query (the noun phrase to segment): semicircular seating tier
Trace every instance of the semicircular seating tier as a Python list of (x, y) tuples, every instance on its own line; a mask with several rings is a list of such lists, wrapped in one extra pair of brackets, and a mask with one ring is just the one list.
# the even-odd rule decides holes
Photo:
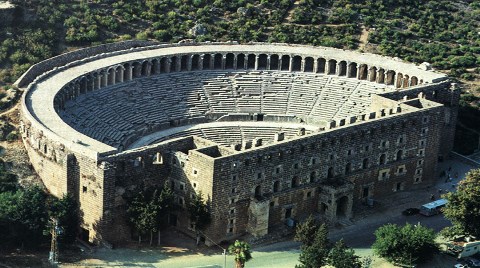
[[(187, 119), (203, 119), (208, 122), (207, 114), (252, 113), (275, 115), (294, 115), (299, 118), (313, 117), (322, 121), (342, 118), (363, 113), (370, 105), (372, 95), (394, 90), (386, 85), (351, 78), (313, 73), (270, 71), (225, 71), (198, 71), (169, 73), (146, 77), (90, 91), (66, 102), (60, 113), (61, 118), (73, 128), (97, 140), (118, 148), (124, 148), (137, 138), (157, 130), (169, 128), (173, 121)], [(235, 131), (230, 127), (209, 127), (204, 130), (196, 129), (194, 134), (211, 139), (221, 144), (241, 143), (243, 139), (251, 139), (257, 136), (267, 139), (282, 129), (260, 125), (249, 129), (251, 135), (237, 135), (245, 131)], [(190, 131), (178, 130), (185, 134), (168, 135), (158, 140), (189, 135)], [(216, 130), (217, 135), (205, 134)], [(291, 132), (296, 133), (297, 129), (292, 128)]]

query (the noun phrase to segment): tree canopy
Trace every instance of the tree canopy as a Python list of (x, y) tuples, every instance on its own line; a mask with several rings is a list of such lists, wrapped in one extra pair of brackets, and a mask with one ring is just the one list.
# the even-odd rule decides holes
[(249, 244), (243, 241), (236, 240), (235, 242), (228, 247), (228, 252), (233, 255), (234, 255), (235, 265), (236, 268), (243, 268), (245, 265), (245, 263), (252, 259), (251, 251), (250, 246)]
[(195, 224), (195, 229), (201, 231), (205, 229), (211, 221), (211, 216), (208, 205), (204, 199), (202, 194), (200, 191), (198, 194), (192, 197), (189, 203), (187, 208), (190, 216), (190, 221)]
[(434, 240), (436, 236), (435, 232), (431, 229), (420, 225), (415, 225), (407, 224), (404, 226), (399, 226), (395, 224), (387, 224), (377, 229), (375, 232), (376, 239), (372, 247), (375, 253), (379, 256), (394, 264), (411, 265), (419, 263), (430, 258), (437, 248)]
[(129, 202), (127, 211), (130, 217), (130, 221), (139, 233), (139, 242), (141, 242), (141, 234), (150, 234), (150, 245), (153, 245), (153, 234), (158, 231), (158, 245), (160, 242), (160, 231), (168, 225), (168, 220), (169, 214), (173, 208), (173, 193), (167, 183), (161, 189), (155, 188), (152, 190), (147, 190), (140, 192)]
[(453, 226), (445, 228), (442, 233), (448, 237), (452, 237), (455, 235), (469, 235), (477, 237), (480, 237), (480, 169), (475, 169), (466, 174), (466, 178), (458, 183), (457, 190), (442, 196), (449, 201), (443, 211), (445, 217), (451, 221)]
[(296, 265), (297, 268), (314, 268), (321, 267), (328, 264), (338, 268), (357, 268), (361, 267), (360, 258), (355, 254), (354, 250), (347, 247), (342, 239), (333, 245), (328, 238), (328, 230), (325, 224), (320, 224), (316, 222), (314, 218), (311, 216), (297, 226), (294, 240), (302, 243), (299, 259), (300, 265)]

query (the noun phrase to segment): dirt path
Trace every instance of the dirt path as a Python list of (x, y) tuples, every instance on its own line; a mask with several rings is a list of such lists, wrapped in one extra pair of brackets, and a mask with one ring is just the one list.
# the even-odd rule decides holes
[(15, 110), (16, 109), (17, 109), (20, 103), (20, 101), (18, 101), (14, 106), (9, 109), (5, 111), (0, 113), (0, 116), (3, 116), (9, 114)]
[(366, 45), (368, 42), (369, 31), (366, 29), (364, 25), (361, 25), (361, 32), (359, 40), (359, 50), (364, 50)]

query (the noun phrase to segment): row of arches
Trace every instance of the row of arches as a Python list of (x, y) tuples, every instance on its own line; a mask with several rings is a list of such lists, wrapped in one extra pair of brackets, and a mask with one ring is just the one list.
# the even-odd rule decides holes
[(148, 59), (141, 61), (128, 62), (98, 70), (82, 76), (67, 84), (56, 96), (55, 102), (59, 108), (64, 108), (64, 102), (75, 98), (79, 95), (94, 90), (137, 78), (165, 73), (204, 70), (268, 70), (298, 72), (308, 72), (342, 76), (393, 86), (397, 88), (404, 88), (424, 83), (414, 76), (375, 66), (343, 60), (320, 58), (306, 56), (283, 54), (268, 54), (264, 53), (256, 54), (230, 53), (216, 53), (214, 54), (196, 54), (174, 55)]

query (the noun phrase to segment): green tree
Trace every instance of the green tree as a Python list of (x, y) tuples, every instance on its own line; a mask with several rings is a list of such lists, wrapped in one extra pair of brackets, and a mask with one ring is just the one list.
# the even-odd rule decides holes
[(75, 240), (77, 233), (78, 229), (79, 217), (79, 213), (78, 206), (72, 195), (65, 195), (60, 199), (55, 197), (51, 197), (49, 203), (49, 215), (54, 218), (58, 220), (58, 225), (63, 228), (64, 232), (61, 238), (64, 242), (71, 243)]
[(250, 246), (249, 244), (243, 241), (236, 240), (235, 242), (228, 247), (228, 252), (233, 255), (234, 255), (235, 265), (236, 268), (242, 268), (246, 265), (244, 264), (249, 261), (252, 257), (251, 253)]
[(10, 234), (3, 234), (3, 236), (8, 236), (13, 239), (21, 245), (37, 245), (46, 239), (42, 232), (46, 230), (48, 221), (48, 213), (45, 205), (46, 203), (47, 195), (43, 190), (38, 187), (33, 187), (23, 190), (19, 190), (15, 192), (8, 192), (0, 193), (0, 222), (9, 230)]
[(472, 235), (470, 236), (480, 237), (480, 212), (480, 169), (474, 169), (467, 173), (466, 178), (458, 183), (457, 191), (449, 193), (443, 196), (449, 201), (443, 211), (445, 217), (451, 221), (453, 226), (445, 228), (441, 233), (450, 238), (456, 235)]
[(169, 220), (169, 216), (172, 210), (174, 210), (174, 196), (173, 192), (170, 187), (168, 181), (166, 181), (162, 189), (158, 198), (158, 205), (160, 210), (157, 216), (158, 216), (157, 220), (158, 230), (158, 238), (157, 245), (160, 245), (161, 240), (161, 230), (165, 229), (168, 225)]
[(372, 246), (376, 254), (390, 262), (398, 264), (411, 265), (419, 263), (430, 258), (437, 248), (434, 241), (436, 235), (432, 229), (418, 225), (405, 224), (402, 228), (394, 224), (388, 224), (378, 228), (375, 232), (376, 240)]
[(141, 243), (142, 235), (146, 233), (150, 233), (150, 245), (153, 241), (153, 232), (157, 231), (158, 223), (157, 225), (158, 213), (159, 209), (156, 198), (157, 191), (155, 191), (152, 198), (147, 197), (144, 192), (137, 194), (130, 203), (127, 210), (130, 216), (130, 222), (132, 223), (139, 233), (139, 243)]
[(295, 240), (302, 242), (301, 251), (299, 258), (300, 265), (296, 265), (297, 268), (313, 268), (320, 267), (326, 264), (328, 253), (329, 253), (330, 243), (328, 239), (328, 230), (325, 224), (318, 225), (312, 217), (309, 217), (305, 222), (298, 225), (295, 237)]
[(354, 250), (346, 246), (343, 240), (339, 240), (341, 241), (336, 242), (334, 246), (330, 251), (327, 258), (327, 263), (332, 266), (336, 268), (361, 268), (362, 265), (360, 261), (360, 257), (355, 254)]
[(209, 211), (209, 208), (207, 204), (204, 200), (201, 192), (200, 192), (192, 198), (189, 203), (187, 208), (189, 213), (190, 221), (194, 224), (197, 238), (197, 244), (198, 246), (200, 236), (200, 232), (204, 230), (210, 224), (211, 220), (211, 215)]

